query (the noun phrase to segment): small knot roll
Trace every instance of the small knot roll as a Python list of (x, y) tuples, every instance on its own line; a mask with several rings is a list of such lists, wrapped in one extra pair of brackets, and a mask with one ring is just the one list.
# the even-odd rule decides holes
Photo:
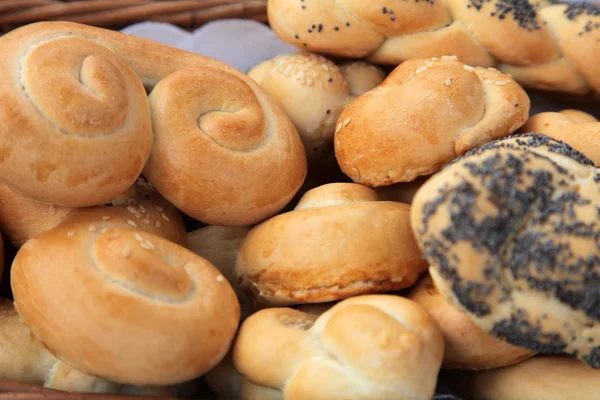
[(589, 159), (566, 144), (544, 135), (527, 134), (514, 136), (489, 143), (457, 160), (425, 183), (414, 198), (411, 213), (411, 224), (436, 287), (448, 302), (466, 314), (478, 327), (509, 343), (541, 354), (574, 355), (595, 368), (600, 368), (600, 313), (597, 306), (600, 302), (600, 265), (598, 242), (600, 235), (598, 200), (600, 196), (600, 172)]
[(410, 291), (407, 297), (420, 305), (436, 320), (442, 331), (445, 341), (445, 349), (442, 367), (448, 369), (473, 370), (487, 370), (502, 367), (520, 362), (536, 354), (528, 349), (515, 346), (503, 341), (484, 331), (472, 322), (468, 316), (445, 300), (436, 288), (428, 274)]
[(334, 183), (322, 186), (307, 192), (303, 197), (294, 211), (278, 215), (253, 228), (246, 236), (239, 252), (236, 269), (241, 288), (252, 296), (259, 305), (287, 305), (303, 303), (319, 303), (337, 300), (360, 294), (392, 291), (411, 286), (427, 267), (414, 240), (409, 221), (410, 208), (407, 204), (377, 201), (377, 195), (373, 190), (357, 184)]
[(310, 53), (303, 52), (292, 54), (284, 54), (258, 64), (248, 72), (248, 76), (256, 81), (280, 104), (297, 128), (305, 147), (309, 159), (314, 159), (332, 151), (333, 136), (337, 120), (344, 107), (358, 96), (380, 84), (385, 78), (384, 72), (371, 64), (359, 61), (338, 65), (322, 56)]
[(307, 162), (302, 144), (292, 124), (282, 111), (275, 107), (272, 99), (254, 90), (238, 77), (216, 69), (189, 67), (175, 72), (158, 83), (149, 97), (155, 141), (144, 174), (163, 196), (186, 214), (208, 224), (226, 226), (245, 226), (259, 222), (273, 215), (283, 208), (300, 188), (306, 176)]
[(491, 140), (509, 135), (525, 123), (529, 114), (530, 102), (526, 92), (508, 76), (492, 69), (474, 68), (461, 63), (451, 56), (441, 58), (410, 60), (402, 64), (391, 73), (381, 85), (359, 97), (344, 109), (338, 121), (334, 138), (335, 154), (342, 171), (355, 182), (374, 187), (390, 185), (399, 182), (409, 182), (420, 176), (432, 174), (458, 156)]
[(366, 399), (406, 399), (425, 400), (433, 397), (444, 350), (443, 337), (437, 324), (427, 312), (411, 300), (396, 296), (382, 295), (369, 295), (356, 297), (342, 301), (320, 316), (308, 314), (287, 308), (276, 308), (261, 310), (245, 320), (241, 326), (233, 348), (233, 359), (235, 367), (246, 380), (255, 386), (282, 392), (282, 398), (307, 399), (335, 399), (339, 398)]
[(153, 139), (147, 95), (141, 81), (127, 62), (117, 54), (99, 43), (92, 37), (83, 37), (64, 31), (59, 34), (47, 34), (41, 30), (32, 35), (25, 28), (3, 36), (0, 42), (0, 52), (4, 55), (0, 61), (0, 148), (0, 182), (19, 194), (40, 202), (69, 207), (92, 206), (106, 202), (127, 190), (139, 176), (150, 153)]
[(593, 116), (577, 110), (564, 110), (560, 112), (545, 112), (534, 115), (527, 122), (518, 132), (525, 133), (529, 132), (543, 134), (564, 142), (591, 159), (597, 167), (600, 166), (600, 122)]
[(138, 228), (165, 238), (180, 245), (185, 245), (186, 241), (185, 227), (179, 211), (161, 196), (143, 179), (138, 179), (137, 183), (131, 187), (123, 194), (102, 206), (79, 208), (70, 208), (41, 203), (20, 195), (0, 183), (0, 227), (12, 244), (18, 248), (31, 238), (56, 227), (69, 218), (86, 218), (90, 224), (100, 221), (112, 220), (113, 224), (117, 221), (126, 227)]
[(138, 229), (122, 228), (121, 224), (103, 220), (94, 224), (80, 218), (68, 220), (52, 230), (30, 239), (18, 252), (11, 271), (11, 281), (16, 306), (23, 322), (37, 339), (54, 355), (80, 371), (119, 383), (146, 386), (163, 386), (185, 382), (200, 376), (220, 362), (228, 350), (239, 323), (240, 309), (234, 291), (216, 268), (190, 251), (167, 240)]

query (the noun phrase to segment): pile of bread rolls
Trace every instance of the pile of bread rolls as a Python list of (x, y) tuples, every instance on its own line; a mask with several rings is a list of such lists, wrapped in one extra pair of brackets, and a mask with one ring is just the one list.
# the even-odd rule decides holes
[[(66, 392), (182, 397), (204, 383), (222, 399), (433, 399), (442, 371), (466, 399), (590, 399), (600, 370), (600, 177), (600, 122), (592, 115), (574, 109), (530, 115), (531, 101), (523, 86), (582, 93), (599, 89), (593, 63), (583, 50), (598, 34), (594, 27), (600, 11), (596, 6), (531, 5), (526, 2), (352, 2), (271, 0), (268, 14), (276, 34), (303, 50), (261, 62), (245, 74), (221, 62), (137, 37), (74, 23), (44, 22), (22, 27), (0, 38), (0, 229), (5, 244), (15, 250), (5, 261), (11, 292), (0, 304), (0, 378)], [(550, 375), (553, 385), (545, 387), (539, 373)], [(504, 29), (516, 48), (505, 38), (491, 33)], [(372, 63), (397, 64), (392, 71)]]

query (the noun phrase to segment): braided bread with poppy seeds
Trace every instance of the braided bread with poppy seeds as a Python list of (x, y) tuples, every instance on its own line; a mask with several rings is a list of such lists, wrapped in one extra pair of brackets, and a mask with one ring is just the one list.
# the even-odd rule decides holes
[(452, 304), (468, 314), (477, 326), (513, 344), (543, 354), (568, 354), (576, 356), (595, 368), (600, 368), (600, 210), (597, 205), (600, 198), (600, 172), (589, 159), (566, 144), (544, 135), (523, 134), (489, 143), (457, 160), (425, 183), (417, 193), (412, 204), (411, 223), (419, 244), (430, 266), (429, 271), (437, 289)]
[(355, 0), (268, 0), (268, 14), (270, 25), (282, 40), (304, 50), (336, 56), (367, 59), (372, 62), (397, 65), (409, 59), (455, 55), (464, 63), (485, 67), (497, 66), (502, 72), (512, 74), (519, 83), (526, 87), (582, 94), (592, 91), (600, 92), (600, 54), (597, 49), (600, 36), (600, 6), (588, 3), (554, 4), (532, 0), (377, 0), (373, 1)]

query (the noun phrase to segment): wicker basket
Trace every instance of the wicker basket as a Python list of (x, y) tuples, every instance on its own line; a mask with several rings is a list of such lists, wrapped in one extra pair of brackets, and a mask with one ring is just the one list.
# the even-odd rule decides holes
[(44, 20), (59, 20), (76, 22), (105, 28), (118, 29), (131, 24), (144, 21), (168, 22), (189, 30), (194, 29), (209, 21), (230, 18), (241, 18), (267, 22), (266, 10), (267, 6), (267, 0), (174, 0), (166, 1), (144, 0), (85, 0), (69, 1), (47, 0), (1, 0), (0, 5), (0, 29), (4, 33), (23, 25)]

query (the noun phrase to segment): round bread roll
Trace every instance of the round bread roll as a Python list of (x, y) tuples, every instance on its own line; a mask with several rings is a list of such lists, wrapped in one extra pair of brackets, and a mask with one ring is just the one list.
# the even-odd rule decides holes
[(437, 324), (427, 312), (415, 303), (402, 297), (387, 295), (367, 295), (344, 300), (319, 317), (288, 308), (275, 308), (262, 310), (254, 314), (242, 323), (233, 348), (234, 365), (244, 378), (253, 384), (282, 391), (285, 399), (401, 399), (428, 400), (433, 397), (444, 350), (443, 336)]
[(487, 144), (459, 159), (429, 180), (418, 192), (412, 205), (411, 222), (419, 244), (430, 266), (429, 271), (438, 290), (450, 303), (469, 315), (477, 326), (512, 344), (543, 354), (569, 354), (577, 356), (595, 368), (600, 368), (600, 316), (597, 305), (599, 301), (600, 261), (598, 257), (598, 240), (600, 233), (597, 204), (600, 197), (600, 173), (589, 159), (566, 144), (546, 136), (527, 134), (515, 136)]
[(600, 387), (600, 371), (591, 368), (575, 358), (563, 357), (535, 357), (521, 363), (504, 368), (467, 374), (457, 372), (452, 375), (454, 384), (460, 387), (460, 393), (469, 399), (486, 400), (565, 400), (585, 400), (597, 398)]
[(557, 140), (563, 141), (592, 160), (597, 167), (600, 167), (600, 122), (593, 116), (583, 112), (575, 110), (566, 110), (559, 112), (545, 112), (534, 115), (527, 122), (519, 131), (521, 133), (526, 133), (530, 132), (547, 135)]
[(337, 300), (360, 294), (387, 292), (411, 286), (425, 270), (427, 266), (423, 260), (416, 244), (409, 224), (410, 207), (402, 203), (377, 201), (377, 194), (367, 187), (350, 183), (335, 183), (321, 186), (306, 193), (293, 211), (279, 215), (257, 226), (250, 231), (243, 242), (237, 261), (236, 272), (242, 289), (251, 295), (258, 306), (289, 305), (303, 303), (319, 303)]
[(20, 320), (11, 301), (7, 299), (0, 299), (0, 346), (4, 349), (0, 353), (0, 378), (27, 384), (42, 385), (46, 388), (68, 392), (87, 393), (124, 393), (124, 392), (157, 396), (173, 395), (174, 391), (168, 387), (151, 387), (145, 388), (118, 384), (80, 372), (64, 362), (59, 360), (46, 350), (41, 343), (34, 338)]
[(530, 107), (530, 101), (524, 90), (509, 77), (493, 69), (474, 68), (456, 61), (452, 56), (439, 59), (406, 61), (392, 72), (380, 86), (360, 96), (344, 109), (338, 121), (334, 139), (336, 157), (343, 172), (355, 182), (374, 187), (390, 185), (399, 182), (409, 182), (420, 176), (432, 174), (456, 157), (491, 140), (509, 135), (526, 122)]
[(442, 367), (448, 369), (473, 370), (481, 370), (497, 368), (517, 363), (535, 355), (531, 350), (514, 346), (483, 331), (471, 321), (469, 317), (448, 302), (436, 289), (429, 275), (425, 275), (410, 292), (407, 297), (420, 305), (438, 322), (445, 339), (445, 349)]
[(244, 239), (250, 228), (246, 227), (230, 227), (209, 226), (187, 233), (187, 248), (206, 260), (216, 267), (230, 284), (238, 297), (240, 303), (241, 313), (241, 318), (244, 319), (254, 311), (251, 304), (247, 300), (240, 289), (236, 273), (236, 261), (239, 250)]
[(537, 2), (533, 0), (492, 1), (450, 0), (442, 2), (428, 1), (374, 0), (370, 1), (348, 0), (313, 0), (309, 4), (295, 0), (268, 0), (268, 14), (270, 26), (282, 40), (303, 50), (349, 58), (364, 58), (376, 63), (397, 65), (409, 59), (455, 55), (465, 63), (485, 67), (497, 66), (504, 72), (513, 74), (519, 82), (528, 87), (583, 94), (593, 90), (600, 93), (599, 60), (596, 50), (597, 42), (600, 37), (600, 6), (591, 3), (557, 4), (547, 1)]
[(208, 262), (190, 251), (165, 239), (132, 227), (124, 228), (122, 222), (101, 219), (91, 213), (67, 220), (52, 230), (36, 236), (23, 245), (17, 254), (11, 270), (11, 281), (16, 306), (24, 323), (38, 340), (55, 356), (83, 372), (119, 383), (160, 386), (182, 383), (200, 376), (220, 362), (230, 347), (239, 322), (240, 310), (234, 291), (220, 272)]
[(69, 218), (77, 219), (80, 215), (95, 216), (100, 220), (117, 220), (125, 224), (165, 238), (185, 247), (186, 241), (186, 230), (180, 212), (172, 205), (156, 192), (148, 182), (140, 178), (134, 186), (110, 202), (102, 206), (79, 208), (75, 209), (40, 203), (16, 193), (6, 186), (0, 184), (0, 227), (12, 244), (18, 248), (31, 238), (56, 227)]
[(337, 120), (344, 107), (358, 96), (380, 84), (385, 78), (384, 72), (375, 66), (361, 61), (349, 62), (339, 66), (322, 56), (310, 53), (303, 52), (294, 54), (284, 54), (258, 64), (248, 72), (248, 76), (255, 80), (277, 100), (297, 128), (310, 160), (333, 151), (333, 136)]
[(190, 216), (215, 225), (245, 225), (266, 219), (280, 211), (300, 187), (306, 173), (306, 155), (297, 131), (281, 107), (253, 80), (225, 63), (141, 38), (117, 32), (69, 22), (41, 22), (16, 29), (0, 38), (0, 51), (4, 56), (0, 63), (0, 146), (3, 150), (0, 162), (0, 182), (19, 194), (40, 202), (68, 207), (86, 207), (105, 203), (125, 192), (135, 181), (142, 171), (165, 198)]

